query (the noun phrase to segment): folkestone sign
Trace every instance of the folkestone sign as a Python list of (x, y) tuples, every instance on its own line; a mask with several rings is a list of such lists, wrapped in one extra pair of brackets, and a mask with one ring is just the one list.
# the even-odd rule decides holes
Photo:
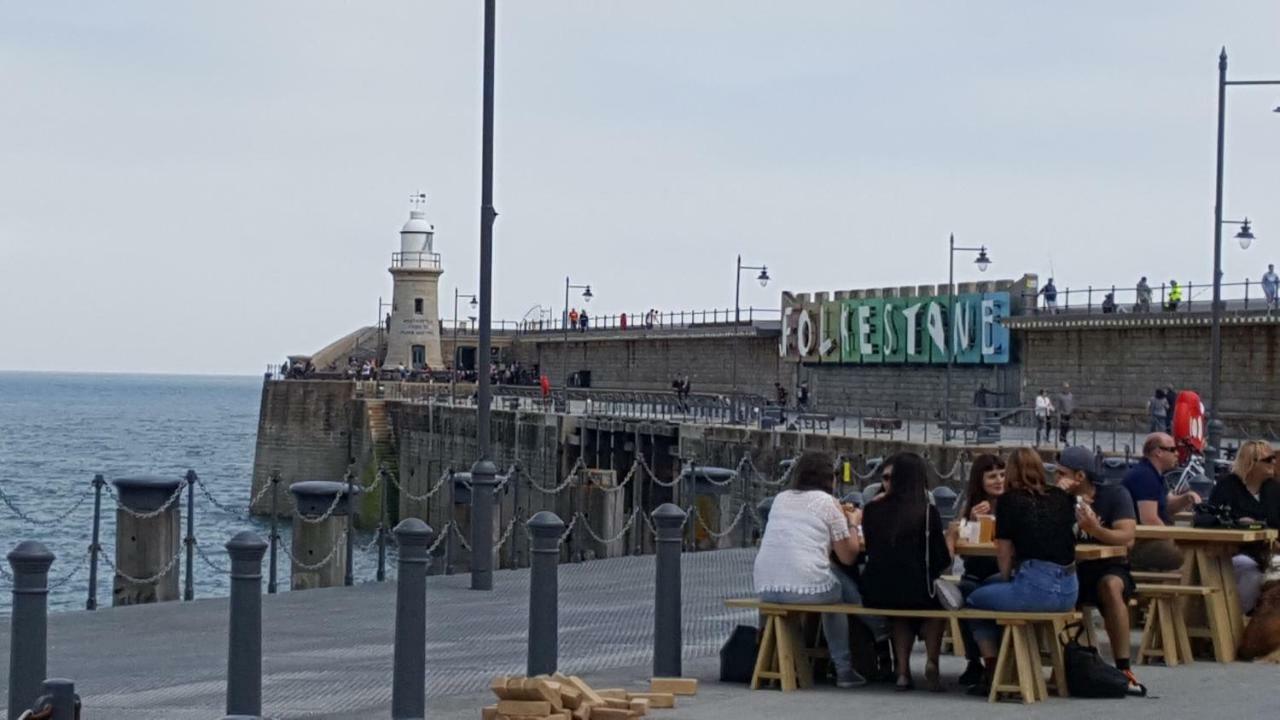
[[(803, 302), (784, 295), (782, 306), (781, 357), (806, 363), (880, 364), (893, 363), (946, 364), (949, 350), (956, 364), (1007, 364), (1010, 360), (1010, 333), (1001, 320), (1010, 315), (1010, 293), (1002, 292), (956, 294), (952, 300), (945, 296), (852, 299), (815, 302)], [(948, 306), (952, 301), (954, 305), (954, 318)]]

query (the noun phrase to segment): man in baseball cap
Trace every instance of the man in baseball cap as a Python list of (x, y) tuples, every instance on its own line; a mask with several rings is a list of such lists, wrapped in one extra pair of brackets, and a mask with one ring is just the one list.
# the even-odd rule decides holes
[[(1137, 524), (1132, 498), (1123, 485), (1099, 482), (1095, 454), (1086, 447), (1070, 446), (1061, 451), (1057, 463), (1057, 486), (1078, 497), (1076, 511), (1080, 542), (1132, 547)], [(1130, 628), (1128, 602), (1135, 592), (1135, 586), (1126, 557), (1080, 562), (1077, 569), (1079, 585), (1079, 604), (1096, 604), (1103, 616), (1117, 668), (1126, 674), (1132, 685), (1137, 686), (1138, 682), (1130, 666)]]

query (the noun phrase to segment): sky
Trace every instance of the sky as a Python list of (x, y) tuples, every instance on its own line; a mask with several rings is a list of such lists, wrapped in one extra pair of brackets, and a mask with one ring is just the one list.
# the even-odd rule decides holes
[[(1280, 79), (1280, 4), (1272, 0), (1039, 3), (690, 0), (499, 0), (496, 97), (494, 318), (518, 319), (536, 304), (561, 309), (566, 275), (593, 288), (595, 313), (726, 307), (733, 305), (735, 256), (767, 266), (774, 281), (763, 290), (744, 272), (742, 306), (778, 308), (781, 293), (946, 282), (948, 238), (990, 248), (992, 277), (1055, 276), (1058, 287), (1132, 285), (1140, 274), (1203, 285), (1211, 278), (1218, 52), (1228, 47), (1231, 79)], [(309, 353), (378, 316), (378, 298), (390, 298), (389, 262), (413, 192), (425, 191), (442, 261), (441, 316), (452, 315), (452, 292), (478, 290), (482, 4), (479, 0), (142, 2), (0, 2), (0, 369), (249, 374), (292, 353)], [(1280, 245), (1280, 87), (1242, 87), (1228, 91), (1225, 215), (1253, 218), (1258, 241), (1245, 253), (1226, 235), (1224, 277), (1257, 279)], [(957, 281), (980, 279), (961, 257)]]

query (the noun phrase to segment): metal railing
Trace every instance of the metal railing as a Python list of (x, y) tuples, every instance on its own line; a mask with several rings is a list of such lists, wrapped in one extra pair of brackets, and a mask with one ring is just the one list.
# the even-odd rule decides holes
[[(1024, 292), (1022, 296), (1028, 314), (1094, 314), (1211, 312), (1212, 306), (1212, 283), (1206, 282), (1178, 283), (1175, 303), (1174, 287), (1170, 284), (1150, 285), (1148, 293), (1140, 293), (1137, 287), (1107, 286), (1066, 287), (1058, 290), (1054, 306), (1050, 306), (1043, 294)], [(1275, 300), (1269, 301), (1264, 283), (1247, 279), (1241, 282), (1221, 283), (1221, 296), (1224, 312), (1261, 312), (1276, 309)]]
[[(735, 308), (719, 308), (660, 312), (656, 311), (594, 315), (588, 312), (588, 321), (585, 328), (580, 324), (569, 324), (569, 330), (576, 332), (680, 329), (714, 326), (752, 325), (758, 321), (779, 321), (782, 315), (779, 308), (740, 307), (735, 324)], [(523, 321), (521, 329), (526, 332), (562, 332), (568, 320), (563, 317), (559, 319)]]
[(392, 268), (440, 270), (441, 266), (441, 254), (431, 252), (409, 251), (407, 252), (397, 252), (392, 254)]

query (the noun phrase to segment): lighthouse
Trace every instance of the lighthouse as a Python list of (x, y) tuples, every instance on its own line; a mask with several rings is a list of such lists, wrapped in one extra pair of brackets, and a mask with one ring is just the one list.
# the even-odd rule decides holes
[(409, 217), (400, 232), (400, 251), (393, 253), (389, 270), (393, 280), (392, 308), (387, 326), (386, 354), (383, 367), (392, 368), (402, 365), (407, 368), (420, 369), (428, 367), (438, 369), (443, 366), (438, 307), (438, 281), (443, 271), (439, 254), (434, 251), (434, 228), (426, 219), (426, 194), (419, 193), (412, 196)]

